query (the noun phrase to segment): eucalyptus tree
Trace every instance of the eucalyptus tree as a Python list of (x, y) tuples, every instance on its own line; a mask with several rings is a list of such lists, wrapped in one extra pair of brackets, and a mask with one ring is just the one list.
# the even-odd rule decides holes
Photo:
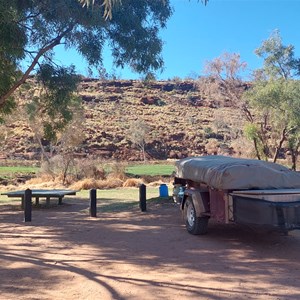
[[(13, 107), (14, 103), (13, 94), (41, 64), (52, 62), (55, 46), (62, 45), (66, 48), (75, 48), (86, 60), (89, 66), (101, 66), (103, 49), (106, 44), (110, 46), (115, 65), (122, 67), (126, 64), (136, 71), (140, 73), (158, 69), (163, 66), (163, 60), (161, 54), (162, 42), (159, 36), (159, 30), (166, 26), (166, 22), (172, 13), (169, 0), (122, 0), (122, 5), (108, 6), (116, 1), (95, 1), (92, 6), (85, 7), (77, 0), (45, 0), (41, 1), (35, 0), (28, 0), (24, 1), (16, 0), (8, 1), (0, 0), (0, 108), (2, 112), (9, 112)], [(107, 14), (112, 18), (106, 18)]]
[(63, 132), (71, 121), (80, 104), (79, 100), (75, 93), (79, 79), (73, 66), (65, 66), (57, 65), (55, 61), (55, 48), (60, 45), (66, 48), (73, 48), (85, 58), (88, 66), (100, 68), (102, 64), (102, 55), (104, 47), (109, 46), (116, 66), (124, 67), (127, 63), (135, 72), (144, 73), (162, 68), (163, 64), (161, 53), (163, 43), (159, 36), (159, 30), (164, 27), (172, 12), (169, 1), (151, 0), (110, 0), (93, 1), (93, 5), (87, 5), (90, 1), (78, 0), (21, 0), (14, 0), (10, 1), (0, 0), (0, 118), (12, 112), (22, 102), (17, 101), (16, 93), (28, 79), (31, 74), (35, 74), (39, 85), (39, 94), (33, 96), (27, 105), (27, 111), (30, 123), (34, 122), (39, 125), (39, 132), (36, 137), (45, 139), (51, 143), (56, 144), (58, 134)]
[[(103, 16), (105, 19), (110, 18), (111, 20), (112, 16), (113, 7), (118, 4), (120, 5), (122, 3), (121, 0), (102, 0), (102, 6), (104, 6), (104, 12)], [(89, 7), (95, 3), (95, 0), (78, 0), (83, 6), (84, 7)]]
[[(252, 88), (244, 94), (245, 98), (251, 104), (255, 117), (245, 130), (247, 134), (255, 142), (256, 152), (259, 159), (261, 155), (266, 159), (272, 157), (275, 163), (285, 143), (290, 150), (292, 155), (292, 160), (295, 161), (295, 155), (298, 155), (299, 144), (300, 120), (300, 83), (298, 77), (300, 74), (300, 60), (294, 56), (294, 46), (290, 45), (287, 46), (283, 45), (279, 31), (275, 30), (271, 35), (256, 51), (256, 54), (264, 60), (263, 68), (255, 71), (255, 79), (252, 84)], [(296, 168), (295, 162), (292, 168)]]
[(80, 78), (75, 72), (74, 66), (69, 68), (63, 67), (54, 67), (50, 64), (43, 64), (38, 71), (36, 75), (36, 81), (33, 85), (29, 85), (29, 89), (26, 90), (26, 95), (30, 97), (30, 101), (27, 102), (25, 106), (29, 123), (32, 129), (44, 155), (44, 157), (48, 159), (41, 141), (43, 139), (47, 140), (50, 144), (57, 144), (58, 134), (62, 132), (72, 120), (74, 115), (78, 115), (81, 110), (81, 99), (74, 92), (80, 79)]
[[(272, 157), (273, 161), (276, 162), (284, 144), (290, 140), (286, 147), (297, 146), (295, 139), (300, 134), (300, 85), (298, 80), (286, 80), (282, 78), (280, 79), (272, 79), (265, 81), (255, 82), (252, 88), (246, 92), (245, 96), (249, 101), (252, 108), (254, 117), (253, 122), (248, 124), (246, 128), (246, 132), (249, 138), (255, 141), (256, 151), (258, 158), (262, 158), (267, 159)], [(297, 150), (294, 147), (292, 153), (296, 154)]]
[(297, 78), (300, 74), (300, 58), (295, 58), (294, 47), (293, 45), (283, 45), (282, 39), (279, 30), (274, 30), (270, 36), (267, 40), (263, 41), (261, 46), (255, 50), (257, 56), (264, 59), (263, 68), (256, 71), (260, 73), (260, 74), (264, 74), (266, 78), (278, 79), (282, 78), (286, 80), (293, 78)]

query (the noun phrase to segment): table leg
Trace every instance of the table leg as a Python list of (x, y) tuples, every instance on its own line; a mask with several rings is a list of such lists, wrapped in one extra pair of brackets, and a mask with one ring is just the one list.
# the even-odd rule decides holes
[(21, 196), (21, 208), (24, 209), (24, 196)]
[(50, 206), (50, 197), (46, 197), (46, 206)]
[(37, 200), (35, 202), (36, 206), (39, 205), (39, 197), (34, 198)]
[(62, 201), (63, 197), (59, 197), (58, 200), (58, 205), (62, 205)]

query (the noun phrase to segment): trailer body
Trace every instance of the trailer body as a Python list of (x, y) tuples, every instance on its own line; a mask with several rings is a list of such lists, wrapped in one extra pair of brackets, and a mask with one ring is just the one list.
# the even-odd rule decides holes
[(208, 220), (213, 219), (218, 222), (226, 224), (230, 223), (247, 224), (274, 228), (287, 232), (291, 230), (300, 229), (300, 174), (277, 164), (248, 159), (243, 159), (220, 156), (205, 156), (184, 159), (176, 162), (176, 176), (174, 180), (174, 200), (180, 204), (188, 231), (193, 234), (203, 234), (207, 232)]

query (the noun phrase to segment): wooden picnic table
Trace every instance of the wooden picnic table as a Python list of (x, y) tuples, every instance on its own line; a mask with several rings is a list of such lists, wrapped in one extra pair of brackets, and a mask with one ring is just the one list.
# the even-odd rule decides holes
[[(37, 206), (39, 203), (39, 198), (46, 198), (46, 205), (49, 206), (50, 204), (50, 199), (53, 198), (58, 198), (58, 204), (61, 205), (62, 203), (62, 199), (67, 195), (76, 195), (76, 190), (59, 189), (45, 190), (37, 189), (33, 189), (31, 190), (32, 194), (32, 197), (35, 197), (35, 201)], [(24, 202), (25, 190), (18, 190), (20, 191), (15, 191), (3, 193), (0, 195), (5, 195), (12, 198), (21, 198), (22, 203), (22, 207), (24, 206)]]

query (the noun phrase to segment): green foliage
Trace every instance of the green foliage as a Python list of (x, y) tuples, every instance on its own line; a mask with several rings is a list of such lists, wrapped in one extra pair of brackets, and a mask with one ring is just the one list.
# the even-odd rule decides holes
[(206, 134), (211, 134), (213, 131), (214, 130), (210, 127), (206, 127), (205, 126), (204, 131)]
[(300, 59), (296, 59), (294, 56), (294, 46), (290, 45), (286, 46), (282, 44), (282, 41), (279, 30), (275, 30), (268, 39), (264, 41), (260, 47), (255, 50), (256, 54), (260, 57), (264, 59), (264, 66), (262, 71), (268, 76), (275, 78), (282, 78), (287, 79), (295, 76), (296, 75), (300, 75)]
[[(112, 11), (114, 6), (118, 4), (120, 5), (121, 4), (121, 0), (102, 0), (103, 3), (102, 4), (104, 7), (104, 12), (103, 17), (106, 19), (111, 19), (112, 17)], [(92, 0), (78, 0), (83, 6), (83, 7), (87, 6), (88, 8), (91, 4), (91, 2), (95, 3), (95, 0), (91, 1)]]
[(210, 127), (206, 127), (204, 128), (205, 138), (209, 138), (214, 133), (212, 128)]
[(257, 139), (259, 135), (258, 134), (259, 130), (256, 124), (251, 123), (247, 123), (244, 127), (244, 135), (250, 140)]
[(254, 123), (246, 123), (244, 127), (244, 136), (249, 140), (254, 142), (255, 149), (257, 158), (260, 159), (262, 158), (266, 160), (268, 159), (269, 148), (266, 140), (264, 140), (264, 136), (261, 131), (262, 129), (258, 124)]
[[(166, 26), (166, 22), (172, 13), (169, 1), (153, 0), (122, 0), (121, 5), (109, 5), (116, 1), (95, 1), (93, 6), (83, 7), (79, 1), (69, 0), (51, 0), (39, 1), (35, 0), (19, 1), (8, 1), (0, 0), (0, 109), (17, 88), (25, 82), (31, 72), (41, 63), (53, 58), (53, 50), (56, 46), (61, 44), (68, 48), (75, 48), (87, 61), (90, 66), (100, 67), (102, 63), (102, 52), (105, 44), (110, 46), (115, 65), (123, 67), (127, 64), (136, 71), (142, 73), (161, 68), (163, 64), (161, 54), (162, 42), (158, 34), (160, 29)], [(24, 73), (19, 73), (19, 65), (24, 59), (30, 63)], [(112, 17), (103, 19), (102, 15)]]
[(5, 121), (5, 116), (11, 114), (16, 107), (16, 103), (14, 98), (13, 97), (9, 97), (5, 103), (1, 106), (0, 107), (0, 124), (4, 123)]
[[(294, 141), (290, 144), (298, 144), (293, 140), (299, 138), (300, 126), (300, 82), (296, 78), (299, 73), (300, 59), (294, 58), (294, 48), (292, 45), (284, 46), (278, 31), (275, 31), (256, 51), (257, 55), (264, 58), (264, 68), (256, 72), (256, 78), (251, 89), (244, 95), (254, 112), (255, 118), (252, 119), (252, 124), (245, 133), (254, 141), (257, 153), (259, 152), (259, 147), (262, 147), (264, 155), (268, 156), (272, 155), (275, 162), (285, 141)], [(271, 141), (272, 143), (271, 147), (267, 144)]]
[[(25, 54), (23, 50), (27, 42), (26, 29), (18, 24), (18, 20), (23, 19), (26, 13), (18, 9), (18, 3), (21, 1), (8, 1), (0, 0), (0, 96), (6, 93), (12, 86), (14, 82), (20, 75), (18, 68), (18, 61), (24, 58)], [(11, 103), (0, 107), (2, 113), (8, 113), (12, 107), (12, 100), (11, 98), (6, 101)]]
[(296, 171), (296, 167), (299, 154), (300, 142), (300, 131), (296, 131), (288, 137), (287, 144), (291, 154), (292, 164), (291, 168)]
[(44, 129), (44, 137), (49, 141), (55, 141), (57, 137), (57, 132), (62, 132), (71, 121), (73, 116), (73, 111), (75, 108), (80, 106), (80, 101), (79, 97), (75, 96), (74, 93), (79, 82), (79, 78), (75, 73), (74, 65), (69, 68), (58, 67), (48, 64), (44, 64), (40, 68), (37, 74), (37, 80), (41, 85), (42, 89), (39, 97), (33, 97), (32, 101), (27, 106), (27, 110), (30, 120), (35, 123), (38, 119)]
[(160, 99), (158, 99), (156, 105), (159, 106), (165, 106), (166, 104), (166, 102)]
[(147, 73), (144, 78), (143, 80), (145, 84), (146, 83), (147, 83), (156, 81), (156, 77), (154, 72), (147, 72)]
[(122, 5), (116, 7), (114, 11), (113, 10), (112, 26), (110, 26), (109, 37), (112, 42), (112, 52), (116, 65), (122, 67), (127, 63), (136, 71), (140, 73), (146, 73), (149, 69), (160, 69), (164, 63), (160, 54), (162, 47), (162, 43), (158, 36), (159, 27), (165, 27), (166, 21), (171, 16), (171, 9), (169, 5), (169, 1), (151, 0), (138, 0), (132, 1), (128, 0), (126, 1), (122, 1)]

